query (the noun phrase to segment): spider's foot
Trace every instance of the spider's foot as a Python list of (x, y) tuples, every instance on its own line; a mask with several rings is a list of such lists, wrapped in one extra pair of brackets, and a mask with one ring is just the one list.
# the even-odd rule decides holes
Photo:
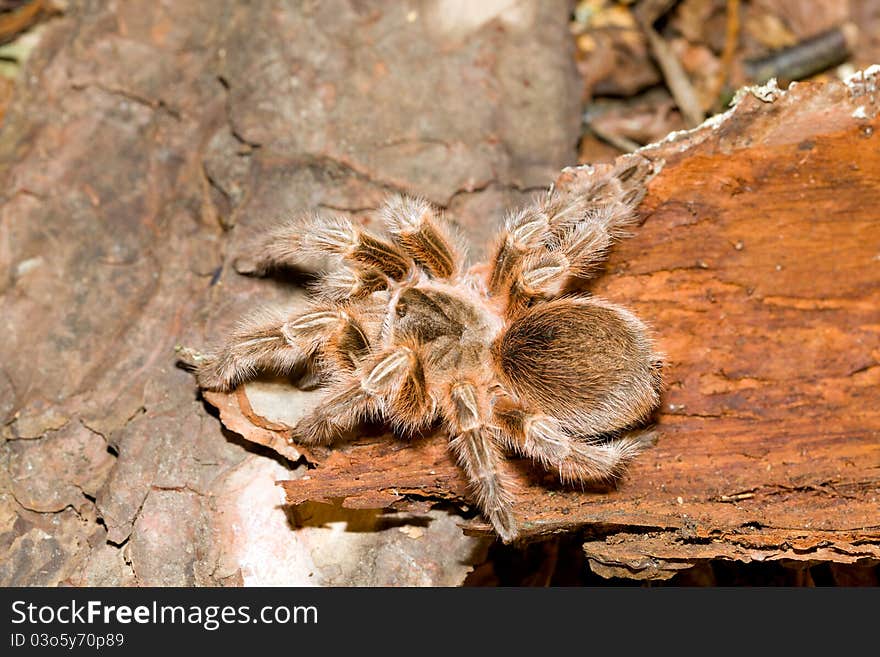
[(190, 371), (194, 370), (209, 358), (207, 355), (191, 347), (177, 344), (174, 349), (178, 359), (177, 361), (180, 366)]
[(198, 385), (202, 389), (218, 391), (227, 391), (234, 387), (228, 377), (224, 375), (219, 365), (219, 361), (214, 355), (201, 352), (193, 348), (176, 344), (175, 349), (177, 356), (177, 366), (194, 374)]
[(340, 427), (324, 414), (318, 413), (313, 413), (303, 418), (298, 423), (294, 429), (290, 438), (293, 443), (298, 443), (310, 445), (328, 445), (333, 442), (340, 434)]
[(504, 507), (490, 512), (488, 514), (490, 522), (503, 543), (508, 544), (517, 539), (519, 534), (519, 529), (511, 511), (509, 508)]
[[(186, 368), (192, 371), (200, 388), (213, 391), (228, 392), (235, 388), (237, 381), (235, 376), (230, 376), (228, 368), (224, 366), (222, 360), (213, 355), (190, 351), (186, 356), (191, 359), (191, 364)], [(181, 356), (181, 362), (186, 362)]]

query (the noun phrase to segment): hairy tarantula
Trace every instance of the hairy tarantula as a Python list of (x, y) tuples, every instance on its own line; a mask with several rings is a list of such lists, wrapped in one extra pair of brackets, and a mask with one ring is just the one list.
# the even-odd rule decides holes
[(260, 271), (302, 263), (303, 256), (332, 255), (337, 265), (319, 279), (311, 308), (299, 315), (267, 310), (244, 320), (220, 349), (202, 358), (195, 371), (201, 387), (227, 391), (262, 370), (286, 373), (306, 366), (319, 373), (330, 388), (329, 396), (294, 428), (296, 442), (326, 444), (367, 418), (382, 419), (402, 433), (418, 431), (440, 418), (448, 431), (451, 449), (468, 478), (477, 505), (506, 543), (517, 537), (510, 485), (497, 466), (507, 449), (556, 470), (563, 480), (579, 482), (617, 478), (643, 443), (632, 430), (645, 421), (659, 402), (661, 361), (645, 325), (628, 310), (572, 289), (572, 282), (594, 275), (615, 238), (634, 220), (634, 209), (641, 197), (648, 164), (639, 158), (626, 158), (616, 166), (596, 167), (564, 193), (555, 190), (507, 217), (489, 262), (465, 269), (459, 243), (450, 226), (422, 199), (393, 197), (380, 212), (389, 236), (383, 238), (344, 218), (320, 218), (278, 226), (258, 253)]

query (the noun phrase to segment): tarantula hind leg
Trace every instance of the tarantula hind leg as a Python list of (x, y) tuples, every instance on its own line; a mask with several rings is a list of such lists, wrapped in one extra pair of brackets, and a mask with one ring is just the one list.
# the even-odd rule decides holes
[(628, 463), (652, 441), (654, 433), (646, 430), (632, 431), (603, 443), (575, 437), (564, 430), (559, 421), (549, 416), (529, 413), (517, 405), (505, 400), (497, 404), (494, 410), (496, 421), (508, 442), (508, 446), (518, 453), (539, 463), (549, 469), (556, 469), (562, 483), (614, 482), (624, 473)]
[(490, 521), (497, 533), (506, 544), (517, 538), (518, 530), (512, 511), (513, 500), (510, 491), (510, 485), (499, 468), (503, 456), (496, 443), (494, 430), (489, 423), (490, 413), (484, 390), (467, 381), (455, 381), (449, 388), (445, 413), (453, 435), (450, 447), (466, 474), (480, 510)]
[(343, 309), (332, 308), (314, 308), (298, 316), (276, 309), (266, 309), (245, 320), (233, 331), (224, 345), (212, 354), (202, 356), (195, 365), (195, 374), (200, 386), (207, 389), (227, 391), (253, 376), (259, 371), (269, 371), (281, 374), (287, 374), (309, 361), (320, 348), (328, 358), (342, 369), (353, 370), (358, 358), (363, 356), (370, 349), (367, 339), (357, 319)]

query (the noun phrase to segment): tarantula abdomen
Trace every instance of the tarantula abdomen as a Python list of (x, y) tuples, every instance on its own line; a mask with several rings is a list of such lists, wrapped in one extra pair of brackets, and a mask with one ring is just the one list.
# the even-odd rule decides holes
[(658, 403), (661, 361), (654, 353), (646, 327), (631, 312), (603, 301), (592, 299), (563, 298), (535, 306), (513, 321), (493, 345), (493, 355), (499, 366), (504, 383), (523, 401), (562, 421), (572, 431), (589, 436), (631, 427), (646, 419)]

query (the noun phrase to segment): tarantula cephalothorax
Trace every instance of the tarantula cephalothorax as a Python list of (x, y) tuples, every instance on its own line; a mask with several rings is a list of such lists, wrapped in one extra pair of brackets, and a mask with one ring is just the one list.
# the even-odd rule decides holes
[(661, 363), (644, 324), (627, 310), (603, 300), (571, 291), (572, 279), (589, 277), (603, 260), (611, 243), (633, 219), (648, 164), (641, 160), (626, 160), (615, 167), (598, 168), (565, 193), (553, 192), (508, 217), (489, 262), (465, 270), (458, 242), (448, 225), (422, 200), (395, 196), (381, 211), (388, 237), (379, 236), (344, 218), (297, 222), (275, 228), (258, 255), (260, 269), (301, 263), (304, 255), (331, 255), (337, 265), (319, 279), (312, 307), (300, 314), (266, 310), (243, 321), (219, 350), (202, 358), (195, 374), (204, 388), (228, 390), (262, 369), (285, 374), (305, 366), (317, 372), (331, 389), (323, 404), (302, 419), (294, 430), (296, 442), (325, 444), (369, 417), (385, 420), (401, 433), (416, 431), (441, 418), (450, 437), (450, 448), (467, 475), (476, 503), (506, 543), (517, 536), (510, 486), (497, 466), (505, 448), (556, 470), (562, 479), (578, 482), (616, 478), (643, 443), (629, 431), (645, 420), (659, 401)]

